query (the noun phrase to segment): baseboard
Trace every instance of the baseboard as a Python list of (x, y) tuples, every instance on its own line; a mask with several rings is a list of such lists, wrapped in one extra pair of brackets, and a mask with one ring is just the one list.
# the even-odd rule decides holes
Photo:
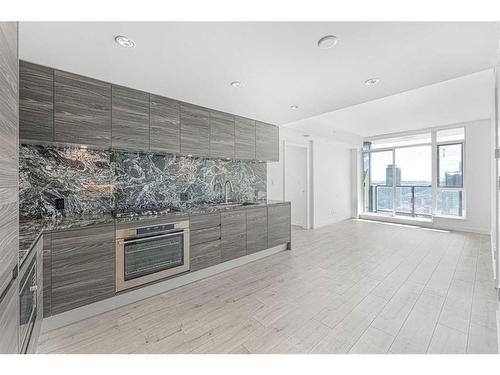
[(128, 305), (165, 292), (220, 273), (225, 271), (277, 253), (287, 249), (287, 245), (284, 244), (248, 255), (203, 269), (150, 285), (97, 302), (53, 316), (43, 319), (41, 329), (41, 333), (47, 332), (115, 309)]

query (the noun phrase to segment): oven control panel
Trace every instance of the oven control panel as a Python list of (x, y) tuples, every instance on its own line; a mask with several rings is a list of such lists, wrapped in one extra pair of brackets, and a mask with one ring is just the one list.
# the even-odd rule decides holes
[(163, 225), (158, 225), (146, 227), (138, 228), (136, 231), (137, 235), (151, 234), (170, 230), (175, 229), (175, 225), (173, 224), (161, 224)]

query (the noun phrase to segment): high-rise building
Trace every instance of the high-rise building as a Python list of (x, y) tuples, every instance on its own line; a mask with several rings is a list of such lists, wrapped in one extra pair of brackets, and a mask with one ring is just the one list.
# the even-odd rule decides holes
[[(393, 180), (393, 165), (391, 164), (386, 166), (386, 185), (392, 186)], [(401, 185), (401, 168), (397, 167), (395, 168), (396, 172), (396, 186)]]
[(461, 172), (457, 171), (455, 172), (445, 172), (445, 186), (450, 187), (461, 187), (462, 185), (462, 176)]

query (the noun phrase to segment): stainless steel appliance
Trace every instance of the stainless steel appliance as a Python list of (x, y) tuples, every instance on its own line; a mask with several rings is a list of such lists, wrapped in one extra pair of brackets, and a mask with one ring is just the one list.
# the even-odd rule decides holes
[(28, 267), (28, 269), (21, 280), (21, 285), (19, 293), (20, 297), (19, 301), (20, 313), (20, 329), (19, 333), (20, 347), (20, 352), (25, 353), (27, 349), (29, 341), (34, 325), (37, 314), (37, 266), (36, 257), (34, 257)]
[(141, 226), (125, 229), (117, 229), (116, 234), (116, 291), (120, 291), (184, 272), (189, 271), (189, 220), (176, 222), (161, 222), (153, 225)]

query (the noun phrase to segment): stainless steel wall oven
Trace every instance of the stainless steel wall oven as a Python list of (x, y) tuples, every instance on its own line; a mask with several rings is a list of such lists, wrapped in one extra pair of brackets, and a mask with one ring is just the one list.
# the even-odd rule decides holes
[(131, 288), (180, 273), (189, 271), (189, 221), (181, 221), (177, 222), (166, 222), (153, 225), (116, 230), (116, 292)]

